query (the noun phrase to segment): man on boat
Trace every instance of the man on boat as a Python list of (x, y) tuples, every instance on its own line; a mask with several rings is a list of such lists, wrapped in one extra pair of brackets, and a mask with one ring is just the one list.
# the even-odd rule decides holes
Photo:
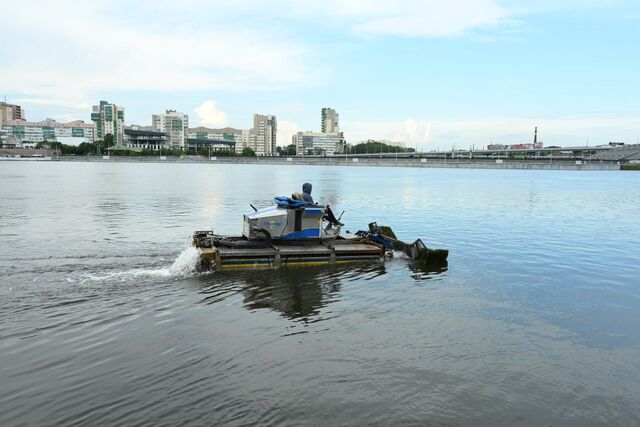
[[(314, 201), (311, 195), (312, 187), (312, 183), (304, 183), (302, 187), (302, 194), (298, 193), (294, 193), (292, 198), (299, 200), (303, 200), (311, 204), (314, 204)], [(341, 226), (345, 224), (343, 224), (336, 218), (329, 205), (326, 205), (324, 213), (325, 213), (325, 218), (332, 224)]]

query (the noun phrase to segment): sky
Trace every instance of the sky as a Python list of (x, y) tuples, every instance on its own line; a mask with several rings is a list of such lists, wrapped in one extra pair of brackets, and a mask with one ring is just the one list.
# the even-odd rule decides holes
[(172, 108), (189, 115), (191, 126), (251, 128), (253, 113), (277, 115), (279, 145), (288, 145), (294, 132), (320, 129), (320, 108), (333, 107), (340, 113), (340, 127), (351, 144), (368, 139), (389, 139), (424, 151), (485, 146), (491, 143), (520, 143), (532, 140), (535, 125), (545, 145), (594, 145), (617, 141), (636, 143), (640, 137), (640, 3), (635, 0), (446, 0), (322, 0), (272, 0), (268, 2), (251, 0), (60, 1), (3, 1), (0, 18), (0, 95), (25, 108), (27, 120), (90, 120), (91, 106), (102, 99), (125, 107), (125, 124), (150, 125), (151, 115)]

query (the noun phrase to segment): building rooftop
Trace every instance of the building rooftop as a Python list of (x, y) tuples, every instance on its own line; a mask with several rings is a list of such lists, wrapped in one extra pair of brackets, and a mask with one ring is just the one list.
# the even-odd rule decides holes
[(241, 129), (231, 128), (232, 127), (218, 128), (212, 128), (201, 126), (193, 128), (188, 128), (188, 132), (192, 132), (221, 133), (241, 133), (242, 131)]
[(33, 122), (35, 121), (27, 121), (23, 119), (19, 119), (17, 120), (11, 120), (6, 122), (5, 125), (25, 126), (46, 127), (86, 127), (93, 128), (94, 125), (91, 123), (87, 123), (81, 120), (72, 121), (67, 123), (58, 122), (54, 120), (48, 120)]
[(124, 131), (125, 135), (134, 136), (139, 136), (160, 137), (167, 137), (167, 134), (165, 132), (146, 130), (129, 128), (125, 128)]
[(199, 145), (209, 145), (222, 144), (231, 146), (235, 146), (235, 141), (220, 140), (208, 139), (188, 138), (187, 141), (188, 144)]

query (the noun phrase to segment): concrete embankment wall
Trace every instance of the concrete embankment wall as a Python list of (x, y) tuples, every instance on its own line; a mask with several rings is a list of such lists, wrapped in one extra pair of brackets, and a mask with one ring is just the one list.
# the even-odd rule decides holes
[(35, 149), (13, 148), (8, 149), (0, 148), (0, 156), (13, 157), (18, 156), (27, 157), (36, 156), (49, 157), (53, 157), (57, 154), (55, 150), (45, 149)]
[(204, 158), (168, 158), (161, 160), (157, 157), (143, 157), (111, 156), (108, 160), (101, 157), (60, 157), (60, 161), (89, 161), (112, 162), (146, 162), (169, 163), (201, 163), (224, 164), (251, 164), (274, 165), (319, 165), (342, 166), (371, 167), (405, 167), (428, 168), (457, 168), (480, 169), (525, 169), (548, 170), (620, 170), (620, 165), (614, 162), (583, 162), (579, 164), (575, 161), (547, 160), (503, 160), (501, 164), (495, 161), (467, 159), (449, 159), (445, 161), (441, 159), (434, 160), (428, 159), (404, 159), (338, 158), (267, 157), (221, 157), (211, 160)]

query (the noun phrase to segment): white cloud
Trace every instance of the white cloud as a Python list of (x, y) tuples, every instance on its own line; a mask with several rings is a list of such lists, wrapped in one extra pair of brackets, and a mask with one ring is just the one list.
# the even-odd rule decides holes
[(197, 116), (198, 121), (198, 125), (202, 126), (221, 127), (227, 126), (228, 122), (228, 115), (223, 111), (219, 110), (217, 102), (212, 100), (205, 100), (200, 106), (195, 108), (194, 110)]
[(81, 117), (83, 116), (73, 113), (64, 113), (60, 114), (53, 114), (51, 118), (59, 122), (69, 122), (81, 120), (82, 121), (86, 121), (86, 117)]
[[(48, 107), (59, 114), (88, 113), (89, 107), (102, 97), (117, 102), (116, 95), (125, 98), (133, 92), (163, 93), (178, 96), (206, 91), (293, 91), (318, 84), (327, 89), (333, 85), (331, 67), (336, 67), (336, 76), (349, 58), (343, 57), (353, 44), (344, 34), (368, 37), (458, 37), (472, 34), (477, 40), (494, 41), (497, 29), (511, 26), (518, 17), (555, 8), (568, 9), (609, 5), (615, 0), (568, 0), (561, 2), (542, 0), (538, 3), (521, 0), (327, 0), (323, 1), (273, 0), (267, 8), (260, 1), (208, 0), (157, 1), (97, 0), (89, 2), (66, 0), (24, 0), (4, 3), (0, 15), (0, 39), (11, 42), (0, 43), (0, 80), (10, 92), (21, 98), (17, 102), (38, 107), (39, 113)], [(417, 120), (370, 124), (359, 134), (366, 140), (369, 130), (391, 139), (400, 138), (411, 144), (428, 144), (455, 139), (458, 131), (442, 122)], [(287, 144), (293, 132), (283, 130), (278, 142)], [(440, 129), (448, 129), (452, 138), (445, 138)], [(323, 31), (331, 37), (317, 37), (318, 31)]]
[[(275, 0), (270, 8), (263, 8), (261, 2), (240, 2), (221, 0), (213, 4), (200, 0), (186, 0), (182, 2), (100, 2), (27, 0), (5, 4), (0, 19), (0, 37), (8, 41), (20, 33), (20, 43), (0, 45), (0, 81), (11, 82), (11, 91), (23, 93), (30, 102), (86, 109), (101, 94), (119, 91), (274, 90), (308, 85), (320, 81), (326, 62), (317, 56), (320, 51), (304, 44), (295, 32), (295, 21), (340, 27), (359, 34), (431, 37), (456, 36), (476, 28), (496, 26), (505, 21), (511, 13), (495, 0), (401, 0), (394, 2), (383, 0), (328, 0), (323, 3)], [(258, 13), (265, 25), (254, 25)], [(24, 32), (24, 28), (37, 28), (37, 31)], [(287, 25), (279, 25), (284, 18)]]
[(300, 17), (323, 16), (345, 25), (357, 34), (368, 36), (440, 37), (460, 36), (472, 30), (493, 27), (509, 22), (513, 12), (500, 4), (499, 0), (398, 0), (394, 1), (382, 0), (326, 0), (322, 2), (296, 2), (287, 8), (289, 14)]
[(462, 35), (471, 30), (484, 28), (495, 27), (505, 22), (510, 15), (509, 11), (500, 5), (494, 0), (449, 0), (445, 2), (438, 0), (421, 0), (414, 1), (409, 0), (400, 2), (394, 2), (394, 8), (376, 16), (371, 16), (365, 21), (354, 26), (355, 32), (367, 35), (388, 35), (412, 37), (449, 37)]
[(279, 146), (286, 146), (292, 144), (292, 136), (298, 132), (300, 128), (297, 122), (290, 121), (284, 120), (278, 120), (277, 125), (277, 135), (276, 139)]
[(636, 143), (640, 134), (640, 117), (582, 116), (569, 117), (490, 118), (483, 118), (452, 120), (414, 120), (379, 122), (355, 122), (343, 121), (342, 126), (347, 140), (352, 144), (367, 139), (386, 139), (403, 143), (409, 147), (418, 147), (418, 150), (428, 151), (438, 149), (481, 147), (493, 143), (503, 143), (508, 144), (528, 142), (532, 141), (534, 127), (538, 126), (540, 140), (547, 145), (570, 146), (590, 144), (605, 144), (611, 141), (620, 141), (628, 143)]
[[(120, 91), (161, 91), (166, 92), (208, 90), (271, 90), (305, 85), (316, 77), (320, 69), (307, 67), (306, 48), (299, 42), (262, 29), (226, 23), (221, 13), (210, 5), (191, 2), (174, 9), (163, 3), (129, 2), (125, 4), (97, 2), (39, 1), (11, 2), (5, 5), (0, 16), (0, 38), (11, 41), (20, 33), (20, 43), (4, 43), (0, 48), (0, 82), (11, 82), (11, 91), (21, 93), (32, 103), (77, 107), (90, 105), (99, 94)], [(206, 25), (193, 25), (191, 17), (197, 10), (198, 5), (209, 14), (217, 15)], [(25, 33), (24, 28), (38, 29)]]
[(635, 143), (637, 137), (640, 133), (640, 118), (626, 116), (561, 116), (557, 117), (497, 118), (439, 121), (433, 122), (434, 138), (440, 141), (449, 140), (449, 145), (462, 146), (483, 146), (492, 142), (501, 143), (513, 143), (532, 142), (533, 138), (534, 126), (538, 127), (539, 139), (549, 145), (567, 146), (572, 145), (585, 145), (588, 140), (590, 144), (601, 144), (619, 140), (629, 143)]
[(85, 110), (90, 108), (92, 106), (87, 102), (70, 100), (68, 99), (44, 98), (19, 98), (17, 99), (13, 99), (12, 102), (22, 105), (56, 105), (79, 110)]
[(382, 139), (401, 143), (408, 147), (423, 147), (429, 144), (432, 122), (424, 120), (417, 120), (410, 118), (403, 121), (373, 122), (360, 122), (344, 121), (341, 126), (346, 138), (349, 143), (357, 143), (369, 139)]

